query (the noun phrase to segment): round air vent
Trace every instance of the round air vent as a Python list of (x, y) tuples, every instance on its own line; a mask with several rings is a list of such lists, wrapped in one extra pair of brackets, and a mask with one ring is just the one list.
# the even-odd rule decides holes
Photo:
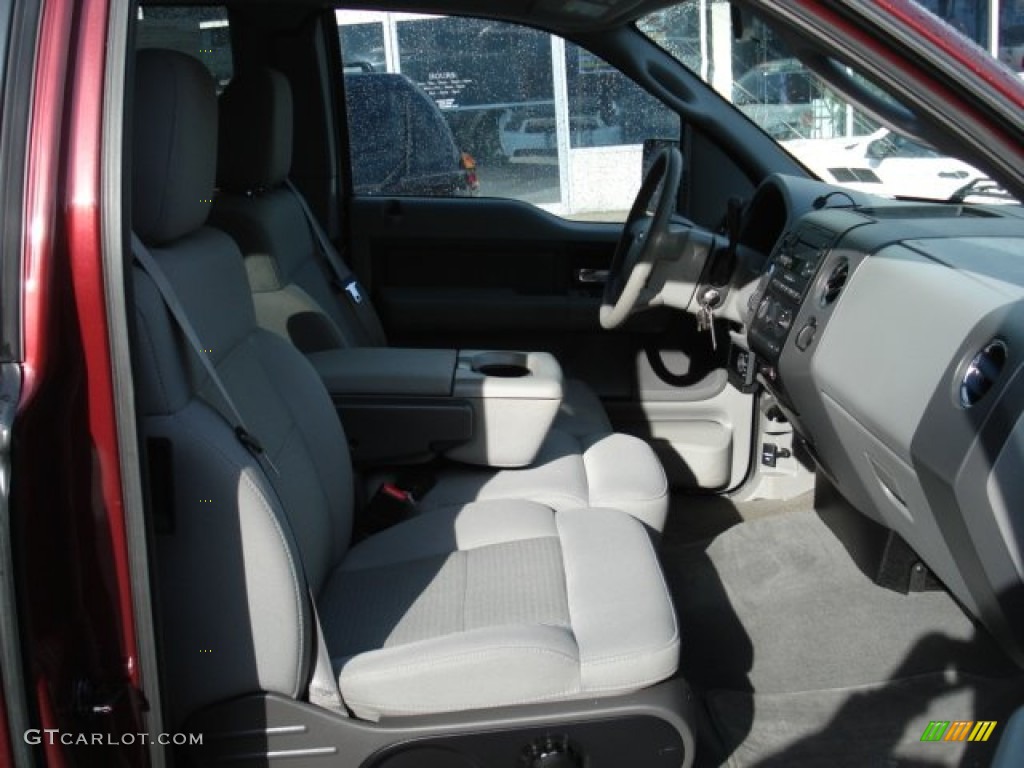
[(963, 408), (968, 408), (979, 402), (990, 390), (998, 378), (1006, 362), (1008, 352), (1006, 344), (1002, 340), (994, 339), (987, 344), (969, 363), (964, 373), (959, 387), (960, 401)]
[(824, 285), (821, 296), (821, 306), (827, 307), (834, 303), (838, 298), (844, 287), (849, 276), (849, 264), (846, 259), (842, 259), (836, 265), (828, 277)]

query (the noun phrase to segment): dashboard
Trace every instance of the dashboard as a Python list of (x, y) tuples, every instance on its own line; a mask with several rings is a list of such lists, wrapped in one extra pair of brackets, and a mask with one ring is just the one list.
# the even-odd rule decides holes
[(759, 270), (738, 270), (731, 285), (736, 326), (729, 379), (739, 386), (761, 386), (775, 398), (814, 463), (861, 512), (899, 533), (959, 600), (982, 621), (1018, 662), (1024, 662), (1024, 269), (1024, 210), (1019, 206), (934, 204), (885, 200), (803, 179), (772, 175), (759, 187), (746, 212), (739, 246), (761, 253)]

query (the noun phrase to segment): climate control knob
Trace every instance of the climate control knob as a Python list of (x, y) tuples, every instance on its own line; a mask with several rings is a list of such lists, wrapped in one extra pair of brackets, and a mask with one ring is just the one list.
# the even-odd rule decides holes
[(815, 336), (817, 329), (813, 317), (808, 323), (804, 325), (798, 333), (795, 342), (798, 349), (802, 351), (806, 351), (814, 341)]

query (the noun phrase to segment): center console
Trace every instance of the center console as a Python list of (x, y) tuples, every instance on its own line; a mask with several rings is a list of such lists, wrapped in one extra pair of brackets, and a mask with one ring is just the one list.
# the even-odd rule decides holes
[(846, 209), (826, 209), (808, 214), (790, 231), (780, 238), (748, 303), (746, 347), (750, 350), (734, 356), (736, 364), (731, 361), (731, 378), (749, 384), (756, 381), (765, 386), (783, 407), (792, 405), (788, 390), (790, 385), (809, 376), (811, 361), (846, 283), (864, 257), (863, 253), (844, 245), (850, 232), (869, 223), (870, 219), (859, 212)]
[(776, 365), (799, 312), (802, 303), (827, 251), (834, 243), (836, 236), (832, 231), (811, 225), (805, 225), (782, 238), (759, 288), (752, 297), (750, 307), (753, 312), (748, 338), (751, 350), (771, 366)]
[(349, 440), (353, 459), (364, 464), (420, 463), (440, 454), (465, 463), (498, 467), (522, 467), (533, 461), (558, 411), (562, 396), (562, 372), (551, 354), (534, 352), (384, 348), (336, 349), (309, 355), (335, 403)]

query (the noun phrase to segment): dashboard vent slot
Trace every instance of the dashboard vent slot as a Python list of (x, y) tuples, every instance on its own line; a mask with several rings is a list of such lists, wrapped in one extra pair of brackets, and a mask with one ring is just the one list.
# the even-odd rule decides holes
[(987, 344), (981, 351), (977, 353), (968, 365), (960, 384), (960, 401), (963, 408), (968, 408), (978, 403), (990, 390), (997, 380), (1006, 362), (1008, 353), (1006, 344), (997, 338)]
[(846, 259), (842, 259), (833, 269), (826, 281), (823, 288), (821, 298), (821, 306), (827, 307), (833, 304), (838, 298), (844, 287), (849, 276), (849, 264)]
[(828, 170), (838, 184), (843, 184), (859, 182), (862, 183), (871, 183), (882, 184), (881, 179), (871, 170), (866, 168), (848, 167), (828, 168)]

